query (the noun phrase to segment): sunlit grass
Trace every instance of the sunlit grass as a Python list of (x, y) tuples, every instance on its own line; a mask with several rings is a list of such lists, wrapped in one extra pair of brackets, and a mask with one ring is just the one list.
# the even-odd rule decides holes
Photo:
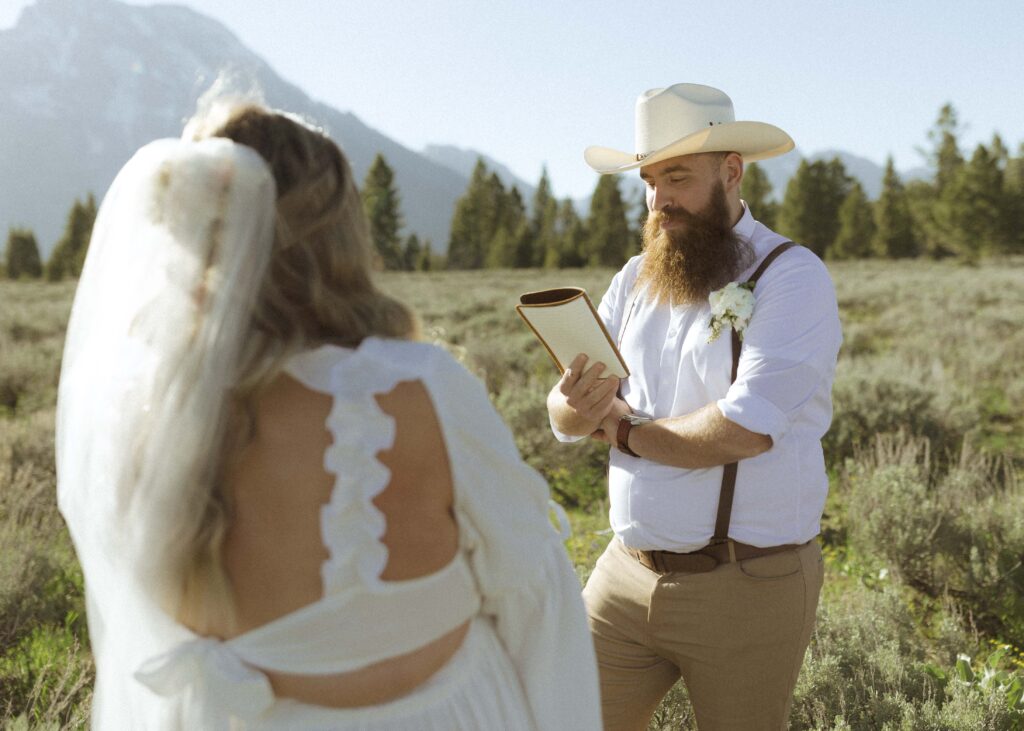
[[(946, 262), (854, 262), (831, 265), (846, 335), (836, 380), (834, 427), (826, 442), (832, 486), (823, 527), (827, 571), (818, 624), (796, 692), (792, 729), (1020, 729), (1022, 718), (998, 682), (982, 683), (984, 663), (1002, 646), (1023, 647), (1024, 638), (1009, 635), (1024, 625), (1024, 581), (1000, 556), (1024, 555), (1021, 495), (1014, 468), (1024, 457), (1024, 262), (1018, 259), (965, 267)], [(74, 284), (0, 283), (0, 728), (82, 728), (88, 713), (92, 669), (83, 614), (82, 578), (54, 502), (53, 413), (62, 342)], [(495, 404), (513, 430), (522, 454), (549, 479), (554, 497), (567, 507), (574, 532), (565, 545), (582, 583), (608, 542), (604, 447), (559, 444), (550, 437), (542, 399), (557, 377), (552, 363), (513, 310), (520, 292), (566, 285), (583, 286), (597, 303), (614, 272), (605, 270), (384, 273), (381, 285), (419, 312), (424, 338), (443, 344), (487, 384)], [(913, 450), (928, 446), (927, 473), (907, 472), (900, 480), (917, 479), (950, 531), (922, 544), (905, 530), (930, 516), (894, 489), (894, 469), (924, 462)], [(693, 728), (685, 690), (679, 685), (660, 707), (652, 729)], [(977, 478), (985, 459), (999, 454), (1010, 467), (992, 480)], [(1022, 674), (1022, 652), (1014, 649), (996, 657), (1001, 670)], [(963, 680), (956, 673), (958, 653), (970, 656), (976, 680)], [(960, 540), (976, 536), (977, 558), (960, 563)], [(971, 502), (957, 509), (956, 490), (970, 491)], [(906, 563), (909, 550), (922, 551), (917, 563)], [(964, 439), (974, 457), (964, 463)], [(998, 625), (1008, 628), (1004, 637), (991, 633)]]

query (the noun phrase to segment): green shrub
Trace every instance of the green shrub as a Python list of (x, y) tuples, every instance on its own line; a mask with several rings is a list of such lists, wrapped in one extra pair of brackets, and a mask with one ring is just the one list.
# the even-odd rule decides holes
[(607, 490), (607, 472), (608, 446), (590, 439), (578, 443), (566, 444), (557, 441), (551, 431), (545, 402), (550, 385), (531, 380), (519, 388), (508, 388), (499, 393), (495, 401), (495, 406), (513, 432), (520, 452), (531, 465), (540, 470), (548, 480), (554, 497), (565, 507), (590, 508), (606, 498)]
[(91, 687), (94, 671), (91, 656), (80, 640), (75, 626), (80, 618), (71, 613), (62, 625), (37, 627), (16, 645), (0, 656), (0, 705), (5, 717), (14, 718), (12, 728), (84, 728), (87, 722), (92, 691)]
[(854, 359), (840, 362), (833, 390), (834, 415), (831, 427), (823, 440), (823, 448), (831, 463), (840, 464), (861, 448), (873, 444), (876, 436), (901, 432), (928, 439), (936, 454), (944, 454), (957, 451), (965, 435), (976, 426), (978, 420), (977, 409), (966, 399), (960, 390), (910, 364), (878, 359)]
[(1021, 644), (1024, 639), (1024, 566), (1024, 492), (1010, 463), (964, 449), (959, 462), (945, 469), (931, 466), (925, 441), (904, 442), (900, 458), (891, 456), (901, 449), (881, 446), (873, 455), (864, 455), (848, 475), (850, 542), (857, 551), (882, 557), (900, 580), (932, 600), (947, 596), (963, 609), (972, 622), (986, 634)]
[[(1024, 302), (1024, 258), (964, 268), (945, 263), (860, 261), (829, 265), (837, 288), (845, 338), (836, 377), (834, 428), (825, 441), (832, 486), (824, 522), (827, 576), (818, 624), (795, 697), (791, 729), (1013, 729), (1021, 726), (1006, 692), (1019, 672), (1003, 657), (995, 670), (1006, 682), (981, 682), (993, 662), (987, 640), (1022, 645), (1020, 570), (1024, 511), (1014, 472), (974, 448), (1024, 461)], [(53, 411), (64, 331), (75, 283), (0, 282), (0, 666), (0, 728), (81, 728), (88, 713), (89, 666), (80, 572), (54, 502)], [(519, 271), (384, 273), (380, 284), (419, 312), (425, 338), (440, 343), (484, 381), (495, 404), (511, 427), (523, 456), (548, 478), (554, 497), (572, 510), (573, 535), (566, 545), (583, 582), (610, 538), (605, 494), (607, 447), (591, 441), (563, 446), (550, 434), (544, 400), (556, 377), (548, 357), (513, 311), (521, 292), (568, 285), (587, 287), (596, 305), (614, 273), (609, 270)], [(658, 709), (651, 728), (693, 728), (692, 714), (683, 685), (677, 685)], [(973, 681), (957, 675), (960, 652), (975, 657)]]

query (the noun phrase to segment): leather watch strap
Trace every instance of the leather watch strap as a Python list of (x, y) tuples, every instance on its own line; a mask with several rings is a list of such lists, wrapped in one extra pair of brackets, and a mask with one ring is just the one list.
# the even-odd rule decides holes
[(626, 418), (620, 418), (618, 425), (616, 439), (617, 448), (621, 451), (631, 456), (640, 458), (640, 456), (631, 449), (628, 444), (628, 435), (635, 424)]

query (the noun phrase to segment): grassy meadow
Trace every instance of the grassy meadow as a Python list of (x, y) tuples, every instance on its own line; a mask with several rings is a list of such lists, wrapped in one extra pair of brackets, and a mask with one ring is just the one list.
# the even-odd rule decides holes
[[(1024, 259), (1010, 259), (968, 267), (949, 262), (864, 261), (829, 264), (837, 289), (845, 337), (834, 390), (835, 418), (824, 445), (832, 483), (822, 533), (827, 573), (817, 626), (796, 691), (790, 728), (844, 731), (1024, 729), (1024, 488), (1017, 474), (1024, 455)], [(84, 619), (81, 575), (54, 500), (53, 416), (63, 334), (75, 284), (0, 282), (0, 729), (81, 729), (88, 718), (92, 668)], [(604, 270), (407, 273), (383, 274), (381, 286), (409, 303), (421, 315), (424, 338), (443, 344), (486, 383), (494, 402), (514, 432), (524, 457), (547, 476), (555, 498), (569, 510), (574, 533), (566, 545), (583, 581), (608, 540), (604, 483), (605, 451), (599, 444), (561, 445), (549, 435), (543, 398), (556, 377), (552, 364), (511, 308), (522, 291), (570, 284), (584, 287), (599, 299), (613, 272)], [(694, 728), (684, 688), (677, 686), (658, 710), (651, 729)]]

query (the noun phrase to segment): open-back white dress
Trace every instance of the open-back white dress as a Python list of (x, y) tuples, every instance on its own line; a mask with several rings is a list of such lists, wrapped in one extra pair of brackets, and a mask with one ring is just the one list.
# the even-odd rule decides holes
[[(90, 564), (104, 556), (80, 555), (85, 569), (91, 638), (98, 660), (94, 707), (95, 729), (360, 729), (368, 731), (492, 730), (497, 731), (594, 731), (600, 728), (597, 674), (577, 578), (549, 518), (547, 486), (541, 477), (521, 460), (510, 433), (493, 408), (481, 384), (442, 349), (429, 344), (369, 338), (357, 350), (328, 345), (293, 358), (286, 371), (309, 388), (332, 395), (334, 404), (326, 425), (334, 439), (324, 456), (325, 469), (337, 476), (332, 498), (321, 510), (321, 531), (330, 558), (322, 566), (323, 599), (228, 641), (196, 636), (159, 609), (130, 582), (121, 583), (114, 572)], [(432, 575), (405, 581), (381, 581), (388, 554), (383, 542), (386, 521), (371, 500), (387, 486), (390, 472), (374, 457), (393, 443), (394, 421), (380, 409), (374, 397), (407, 380), (419, 380), (430, 394), (445, 440), (453, 476), (460, 549), (451, 564)], [(463, 645), (443, 668), (410, 694), (382, 705), (351, 709), (332, 709), (276, 698), (262, 669), (299, 674), (330, 674), (354, 670), (417, 649), (468, 621), (472, 623)], [(68, 516), (73, 535), (76, 528), (73, 510)]]

